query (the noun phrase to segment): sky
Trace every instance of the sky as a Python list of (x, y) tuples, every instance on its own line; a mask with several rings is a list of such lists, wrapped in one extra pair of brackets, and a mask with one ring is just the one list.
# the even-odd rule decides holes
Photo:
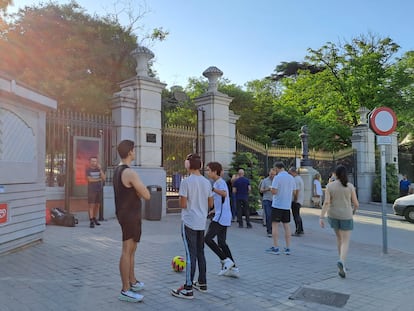
[[(354, 38), (371, 34), (384, 38), (389, 37), (401, 47), (399, 55), (414, 49), (413, 31), (414, 27), (414, 1), (409, 0), (220, 0), (76, 0), (90, 14), (104, 15), (126, 7), (131, 4), (137, 15), (145, 11), (140, 23), (144, 32), (160, 26), (170, 33), (165, 41), (146, 45), (155, 53), (154, 68), (160, 81), (166, 83), (168, 88), (177, 85), (186, 86), (189, 78), (200, 78), (204, 70), (211, 66), (216, 66), (224, 73), (223, 77), (240, 86), (255, 79), (262, 79), (272, 74), (278, 64), (294, 61), (302, 62), (308, 54), (308, 48), (318, 49), (328, 42), (337, 44), (350, 41)], [(8, 11), (13, 11), (26, 5), (39, 4), (42, 0), (14, 0), (14, 4)], [(121, 15), (121, 24), (128, 25), (128, 19), (126, 15)], [(69, 3), (69, 0), (55, 0), (60, 4)]]

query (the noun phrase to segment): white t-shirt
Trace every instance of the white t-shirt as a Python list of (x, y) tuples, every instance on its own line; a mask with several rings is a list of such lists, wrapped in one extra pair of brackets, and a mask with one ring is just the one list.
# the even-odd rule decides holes
[(314, 195), (318, 195), (321, 196), (323, 195), (322, 188), (320, 181), (316, 179), (315, 178), (313, 182), (314, 186)]
[(281, 209), (290, 210), (291, 208), (292, 199), (293, 191), (296, 190), (296, 184), (294, 178), (288, 172), (284, 171), (280, 171), (273, 179), (272, 184), (272, 188), (277, 189), (277, 194), (273, 196), (272, 207)]
[(304, 199), (304, 183), (302, 178), (298, 175), (297, 174), (294, 178), (296, 185), (296, 190), (298, 190), (297, 203), (303, 205)]
[(190, 176), (184, 179), (181, 183), (179, 191), (179, 195), (187, 198), (187, 208), (181, 210), (181, 218), (184, 224), (188, 227), (194, 230), (205, 230), (208, 211), (208, 198), (212, 196), (212, 192), (211, 185), (210, 181), (203, 176), (191, 174)]
[(225, 198), (224, 203), (222, 203), (222, 196), (214, 192), (213, 195), (214, 199), (215, 215), (213, 221), (217, 222), (223, 226), (231, 226), (232, 215), (230, 205), (229, 194), (229, 190), (227, 184), (222, 178), (218, 178), (214, 183), (213, 187), (218, 190), (224, 190), (227, 194)]

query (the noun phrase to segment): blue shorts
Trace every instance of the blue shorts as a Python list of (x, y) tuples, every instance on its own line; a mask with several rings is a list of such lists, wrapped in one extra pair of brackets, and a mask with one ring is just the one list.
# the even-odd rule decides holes
[(353, 230), (353, 219), (349, 219), (345, 220), (337, 219), (329, 217), (328, 216), (328, 221), (332, 229), (333, 228), (335, 230)]

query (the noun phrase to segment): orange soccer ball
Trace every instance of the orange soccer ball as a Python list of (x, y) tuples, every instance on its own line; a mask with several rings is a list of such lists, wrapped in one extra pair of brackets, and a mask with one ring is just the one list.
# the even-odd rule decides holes
[(183, 271), (186, 266), (186, 262), (184, 258), (181, 256), (175, 256), (172, 260), (171, 264), (172, 268), (175, 272), (179, 272)]

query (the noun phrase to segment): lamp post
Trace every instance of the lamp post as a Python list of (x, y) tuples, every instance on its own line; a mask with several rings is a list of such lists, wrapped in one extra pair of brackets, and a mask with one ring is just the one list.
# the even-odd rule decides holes
[(67, 141), (66, 147), (65, 168), (65, 173), (66, 175), (64, 189), (64, 201), (65, 211), (70, 212), (70, 202), (69, 198), (70, 184), (70, 172), (72, 165), (70, 162), (71, 157), (70, 156), (70, 149), (71, 135), (71, 131), (70, 126), (66, 126), (67, 133), (66, 137)]
[[(104, 220), (104, 216), (103, 199), (103, 187), (105, 183), (105, 181), (101, 181), (102, 190), (101, 193), (100, 198), (99, 215), (99, 221), (103, 221)], [(103, 140), (102, 138), (103, 134), (103, 130), (101, 129), (99, 129), (100, 142), (100, 146), (102, 146)], [(101, 160), (105, 159), (105, 155), (104, 155)], [(104, 172), (104, 167), (102, 167), (101, 168)]]

